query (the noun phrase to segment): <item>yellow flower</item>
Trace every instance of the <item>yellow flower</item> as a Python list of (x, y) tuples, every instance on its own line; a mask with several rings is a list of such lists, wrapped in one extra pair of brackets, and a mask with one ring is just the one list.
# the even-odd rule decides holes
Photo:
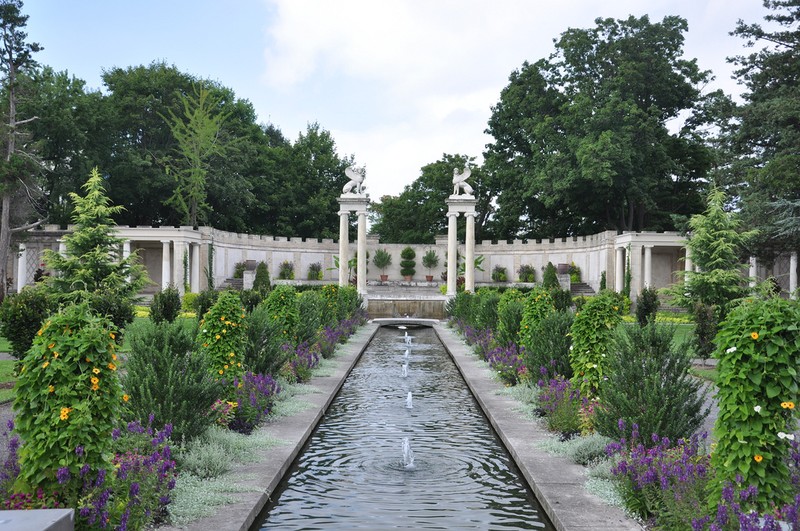
[(49, 393), (53, 393), (55, 389), (53, 385), (49, 385), (48, 387), (48, 391)]
[(116, 337), (114, 333), (112, 332), (110, 332), (109, 335), (113, 341), (114, 339), (115, 341), (115, 337)]
[(204, 347), (208, 347), (208, 343), (204, 343), (203, 346)]
[(227, 333), (227, 331), (228, 330), (224, 329), (222, 331), (223, 334)]
[(226, 370), (229, 369), (229, 365), (225, 364), (223, 368)]
[(69, 414), (72, 410), (72, 408), (64, 407), (62, 407), (60, 413), (60, 419), (63, 420), (67, 420), (69, 416)]
[(54, 348), (55, 344), (56, 343), (50, 343), (52, 344), (48, 345), (49, 350), (50, 349)]
[(91, 386), (91, 390), (95, 391), (99, 390), (99, 386), (98, 384), (94, 384)]
[(781, 407), (785, 409), (794, 409), (795, 405), (793, 402), (789, 401), (785, 402), (783, 402), (781, 403)]
[(43, 369), (48, 367), (50, 362), (46, 361), (42, 364), (42, 367)]
[(112, 353), (112, 360), (116, 361), (117, 359), (117, 355)]
[(224, 374), (224, 372), (221, 368), (218, 372), (220, 375)]
[(222, 337), (218, 334), (216, 334), (215, 337), (215, 339), (219, 340)]
[(124, 402), (128, 402), (129, 398), (130, 398), (129, 395), (125, 394), (123, 394), (122, 398)]
[(116, 368), (115, 364), (111, 363), (110, 363), (107, 365), (110, 370), (115, 371), (116, 369)]
[(763, 456), (759, 455), (761, 454), (757, 454), (754, 456), (754, 460), (758, 463), (759, 463), (763, 460)]
[(235, 357), (235, 356), (234, 352), (230, 352), (229, 355), (229, 357)]
[(96, 367), (92, 369), (92, 372), (95, 374), (99, 374), (101, 372), (99, 368)]
[(750, 335), (753, 340), (757, 340), (759, 338), (759, 334), (756, 332), (752, 332)]
[(91, 379), (90, 380), (93, 385), (95, 385), (99, 383), (99, 379), (96, 377), (91, 377)]
[(242, 363), (240, 362), (236, 364), (238, 365), (236, 366), (241, 367), (242, 365)]
[(53, 353), (53, 357), (56, 358), (60, 357), (59, 356), (59, 353), (55, 351)]
[(37, 331), (37, 335), (40, 336), (42, 335), (43, 331), (44, 330), (40, 329)]
[(225, 321), (225, 317), (223, 316), (221, 316), (220, 319), (220, 321), (224, 321), (223, 322)]

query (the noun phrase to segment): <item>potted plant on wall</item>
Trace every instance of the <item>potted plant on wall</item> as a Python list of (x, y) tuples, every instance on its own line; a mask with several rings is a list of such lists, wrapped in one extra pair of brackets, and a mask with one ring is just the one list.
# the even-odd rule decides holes
[[(430, 249), (423, 255), (422, 260), (423, 266), (431, 273), (434, 268), (438, 267), (439, 263), (439, 257), (434, 249)], [(432, 274), (428, 274), (425, 281), (430, 282), (434, 279)]]
[(388, 275), (385, 274), (385, 269), (391, 265), (392, 261), (391, 254), (387, 250), (383, 249), (377, 249), (373, 258), (373, 264), (381, 271), (380, 278), (381, 281), (385, 281), (388, 279)]
[(400, 252), (401, 260), (400, 264), (401, 270), (401, 274), (405, 280), (410, 281), (416, 272), (415, 269), (416, 262), (415, 261), (416, 254), (412, 247), (406, 247)]

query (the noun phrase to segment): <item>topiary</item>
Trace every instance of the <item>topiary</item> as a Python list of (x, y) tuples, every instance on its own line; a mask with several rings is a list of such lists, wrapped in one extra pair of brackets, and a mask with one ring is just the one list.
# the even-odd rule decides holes
[(548, 262), (545, 268), (543, 273), (542, 286), (547, 290), (555, 288), (560, 288), (560, 284), (558, 280), (556, 267), (551, 263), (553, 262)]
[(400, 272), (402, 276), (407, 277), (413, 277), (416, 272), (415, 267), (416, 264), (415, 259), (416, 254), (413, 248), (407, 247), (401, 251)]
[(24, 287), (19, 293), (7, 296), (0, 305), (0, 334), (10, 342), (12, 349), (11, 354), (18, 359), (23, 358), (30, 347), (42, 323), (43, 318), (52, 313), (56, 306), (42, 284), (36, 284)]
[(146, 419), (151, 413), (158, 426), (172, 424), (172, 439), (181, 443), (197, 438), (215, 422), (214, 416), (209, 414), (215, 401), (221, 397), (223, 388), (210, 373), (205, 359), (201, 354), (193, 352), (198, 323), (193, 320), (183, 320), (174, 323), (162, 322), (157, 324), (144, 321), (133, 326), (129, 334), (130, 352), (125, 364), (125, 374), (122, 381), (123, 387), (130, 398), (125, 407), (125, 420), (132, 421)]
[(97, 316), (84, 304), (70, 305), (44, 321), (23, 361), (16, 385), (16, 396), (13, 406), (16, 416), (16, 431), (24, 442), (20, 452), (20, 472), (17, 482), (17, 490), (31, 492), (41, 487), (46, 493), (58, 489), (57, 471), (66, 468), (73, 477), (77, 477), (82, 466), (87, 465), (94, 470), (110, 467), (112, 431), (124, 399), (118, 376), (115, 346), (116, 331), (108, 319)]
[(181, 310), (181, 299), (177, 288), (171, 284), (155, 293), (150, 307), (150, 319), (157, 324), (163, 322), (171, 323), (177, 318)]
[(607, 372), (605, 364), (613, 344), (614, 332), (621, 319), (622, 309), (617, 295), (607, 291), (590, 298), (584, 305), (582, 310), (576, 313), (571, 329), (572, 345), (570, 352), (570, 364), (573, 370), (573, 383), (579, 388), (583, 397), (590, 398), (595, 397)]
[(724, 486), (730, 482), (757, 487), (755, 500), (758, 510), (763, 511), (792, 502), (797, 490), (790, 478), (789, 458), (792, 448), (789, 435), (794, 433), (797, 427), (800, 380), (797, 369), (800, 364), (800, 303), (776, 297), (764, 299), (745, 299), (733, 307), (719, 327), (715, 356), (718, 360), (718, 393), (719, 413), (714, 428), (717, 445), (711, 459), (716, 473), (712, 481), (711, 503), (720, 502)]
[(271, 292), (268, 298), (264, 303), (272, 319), (279, 323), (279, 329), (282, 342), (295, 345), (298, 324), (300, 319), (297, 297), (297, 291), (293, 286), (285, 285), (277, 285)]
[(271, 287), (269, 272), (266, 262), (259, 262), (256, 267), (254, 280), (252, 289), (260, 292), (263, 294), (268, 293)]
[(648, 287), (642, 289), (636, 302), (636, 317), (640, 326), (645, 326), (647, 323), (655, 321), (656, 316), (660, 303), (657, 290), (654, 288), (646, 288)]
[(200, 330), (197, 337), (200, 351), (206, 356), (209, 371), (217, 379), (224, 379), (230, 383), (236, 378), (240, 378), (244, 373), (243, 361), (244, 357), (244, 337), (243, 321), (246, 314), (237, 293), (233, 291), (226, 291), (221, 293), (217, 301), (204, 316), (200, 323)]

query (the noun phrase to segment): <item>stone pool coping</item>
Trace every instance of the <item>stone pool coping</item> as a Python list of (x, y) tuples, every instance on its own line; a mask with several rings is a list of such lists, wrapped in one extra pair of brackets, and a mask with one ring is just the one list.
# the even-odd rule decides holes
[[(512, 398), (498, 393), (501, 384), (492, 377), (490, 369), (476, 357), (458, 335), (443, 324), (436, 324), (433, 328), (449, 353), (496, 432), (505, 445), (548, 516), (558, 531), (604, 530), (642, 530), (641, 526), (625, 516), (621, 510), (607, 505), (583, 488), (586, 478), (585, 469), (565, 458), (552, 456), (535, 447), (535, 442), (553, 437), (538, 422), (523, 418), (516, 409), (518, 405)], [(235, 503), (217, 507), (214, 515), (194, 521), (182, 527), (160, 527), (160, 531), (183, 529), (194, 531), (248, 531), (313, 432), (360, 356), (380, 326), (372, 322), (362, 327), (341, 347), (333, 360), (336, 366), (329, 376), (316, 376), (308, 383), (319, 392), (301, 396), (311, 406), (298, 413), (270, 421), (260, 430), (285, 443), (259, 452), (263, 460), (238, 466), (225, 477), (248, 491), (234, 493)]]

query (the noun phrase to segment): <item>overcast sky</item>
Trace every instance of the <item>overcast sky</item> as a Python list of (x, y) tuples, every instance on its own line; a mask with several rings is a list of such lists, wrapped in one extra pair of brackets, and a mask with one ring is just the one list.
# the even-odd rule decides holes
[(339, 155), (354, 155), (356, 164), (367, 167), (365, 186), (374, 200), (386, 194), (397, 195), (420, 174), (420, 167), (440, 159), (444, 153), (469, 155), (480, 164), (485, 145), (491, 140), (483, 132), (511, 72), (527, 61), (533, 62), (553, 52), (553, 40), (568, 28), (591, 28), (596, 17), (624, 18), (648, 14), (652, 23), (674, 14), (687, 18), (689, 29), (684, 50), (687, 58), (697, 58), (701, 68), (712, 70), (717, 79), (709, 89), (720, 87), (732, 95), (739, 91), (725, 57), (744, 53), (743, 40), (729, 35), (738, 19), (760, 23), (766, 13), (760, 0), (526, 0), (183, 0), (24, 0), (23, 13), (28, 15), (28, 38), (46, 48), (35, 56), (39, 62), (84, 80), (90, 88), (101, 88), (102, 69), (144, 65), (160, 59), (195, 77), (214, 79), (254, 105), (260, 123), (273, 123), (292, 141), (313, 121), (332, 133)]

